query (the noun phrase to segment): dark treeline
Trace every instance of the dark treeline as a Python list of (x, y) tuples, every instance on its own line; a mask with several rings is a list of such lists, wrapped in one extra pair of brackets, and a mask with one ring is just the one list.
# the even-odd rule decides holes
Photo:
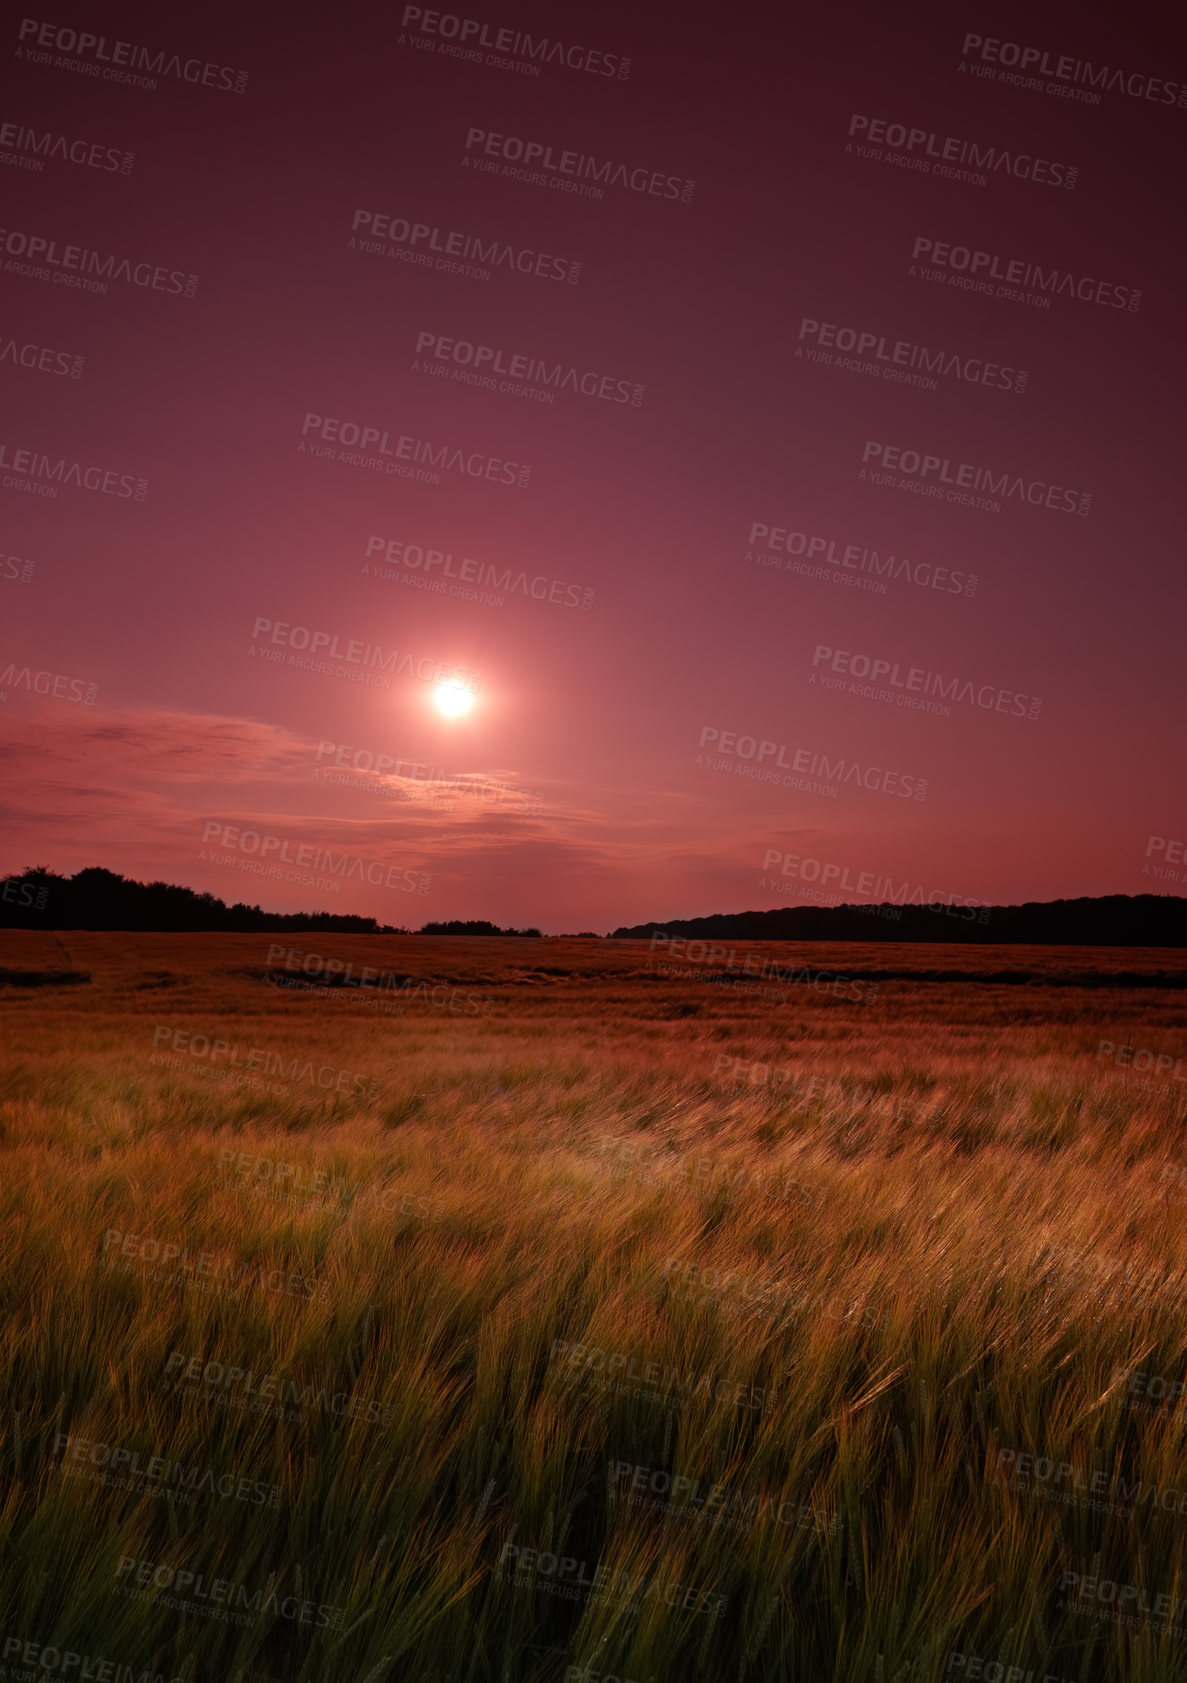
[(265, 912), (257, 905), (238, 903), (230, 906), (215, 896), (159, 881), (143, 884), (101, 868), (87, 868), (68, 878), (38, 867), (0, 880), (0, 925), (32, 928), (81, 930), (270, 932), (323, 930), (362, 933), (407, 933), (362, 916), (324, 912), (281, 914)]
[[(778, 908), (618, 927), (611, 939), (647, 939), (659, 933), (718, 942), (729, 940), (903, 942), (933, 942), (1172, 947), (1187, 946), (1187, 899), (1173, 896), (1117, 895), (988, 907), (903, 905)], [(246, 932), (323, 931), (410, 935), (409, 928), (384, 924), (371, 917), (325, 911), (279, 914), (239, 902), (229, 906), (214, 895), (159, 881), (143, 884), (101, 868), (86, 868), (70, 878), (40, 867), (0, 879), (0, 927), (85, 930)], [(478, 937), (542, 937), (539, 928), (503, 928), (485, 919), (426, 922), (416, 934)]]
[(613, 938), (649, 938), (656, 933), (719, 942), (727, 940), (762, 940), (894, 942), (949, 942), (1110, 946), (1187, 946), (1187, 898), (1169, 896), (1115, 895), (1000, 906), (946, 906), (902, 905), (782, 908), (649, 923), (615, 929)]
[(504, 929), (486, 920), (451, 920), (443, 922), (428, 922), (417, 933), (432, 935), (495, 936), (534, 937), (542, 938), (542, 932), (534, 927), (519, 929), (512, 927)]
[[(213, 895), (158, 881), (143, 884), (101, 868), (87, 868), (68, 878), (43, 868), (32, 868), (0, 880), (0, 926), (55, 929), (183, 932), (187, 931), (236, 932), (330, 931), (405, 935), (413, 931), (365, 916), (324, 912), (282, 914), (266, 912), (257, 905), (228, 904)], [(475, 936), (542, 936), (539, 928), (504, 929), (484, 920), (464, 921), (426, 923), (418, 933)]]

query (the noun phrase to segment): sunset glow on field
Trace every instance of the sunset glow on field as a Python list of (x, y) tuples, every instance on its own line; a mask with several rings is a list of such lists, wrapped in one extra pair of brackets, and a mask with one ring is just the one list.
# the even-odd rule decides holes
[(643, 6), (510, 0), (464, 12), (419, 5), (102, 4), (9, 19), (0, 136), (0, 1099), (4, 1393), (0, 1425), (0, 1683), (1187, 1683), (1187, 1018), (1182, 492), (1187, 56), (1172, 9)]

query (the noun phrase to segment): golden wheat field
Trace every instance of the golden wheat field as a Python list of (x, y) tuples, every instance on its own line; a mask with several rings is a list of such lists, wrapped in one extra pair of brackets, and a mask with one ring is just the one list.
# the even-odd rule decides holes
[(1187, 1678), (1187, 1316), (1186, 964), (1174, 951), (730, 943), (728, 956), (644, 941), (33, 933), (0, 935), (3, 1084), (2, 1678), (229, 1683), (669, 1683), (764, 1680), (1154, 1683)]

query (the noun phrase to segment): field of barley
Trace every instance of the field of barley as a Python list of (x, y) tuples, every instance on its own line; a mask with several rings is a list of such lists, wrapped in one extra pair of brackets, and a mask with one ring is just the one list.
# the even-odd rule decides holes
[(1173, 1683), (1187, 1673), (1187, 961), (1177, 951), (880, 945), (739, 946), (726, 956), (635, 941), (5, 932), (0, 935), (3, 1383), (0, 1393), (0, 1679), (278, 1683), (939, 1683)]

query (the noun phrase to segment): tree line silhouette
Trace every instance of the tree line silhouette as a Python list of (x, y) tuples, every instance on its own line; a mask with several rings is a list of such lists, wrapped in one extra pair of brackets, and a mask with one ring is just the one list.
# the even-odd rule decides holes
[(938, 905), (795, 907), (654, 922), (614, 930), (613, 938), (649, 939), (654, 933), (716, 942), (724, 940), (907, 942), (1177, 947), (1187, 945), (1187, 898), (1145, 894), (1089, 897), (976, 908)]
[[(727, 939), (787, 941), (933, 942), (1170, 947), (1187, 946), (1187, 898), (1145, 894), (1089, 897), (979, 908), (972, 918), (967, 907), (911, 905), (788, 907), (618, 927), (610, 939), (647, 939), (659, 933), (717, 942)], [(0, 879), (0, 926), (78, 930), (256, 932), (306, 931), (543, 938), (538, 927), (503, 928), (487, 920), (430, 921), (416, 931), (360, 915), (319, 911), (282, 914), (240, 902), (230, 905), (212, 894), (158, 881), (145, 884), (95, 866), (68, 877), (37, 866)], [(598, 938), (591, 930), (568, 938)]]
[[(385, 924), (371, 917), (322, 911), (281, 914), (240, 902), (230, 905), (212, 894), (158, 881), (144, 884), (99, 867), (86, 868), (68, 877), (38, 866), (0, 879), (0, 926), (53, 929), (183, 932), (244, 932), (327, 931), (392, 934), (414, 933), (405, 927)], [(486, 920), (427, 923), (419, 933), (432, 934), (541, 936), (539, 929), (502, 929)]]

